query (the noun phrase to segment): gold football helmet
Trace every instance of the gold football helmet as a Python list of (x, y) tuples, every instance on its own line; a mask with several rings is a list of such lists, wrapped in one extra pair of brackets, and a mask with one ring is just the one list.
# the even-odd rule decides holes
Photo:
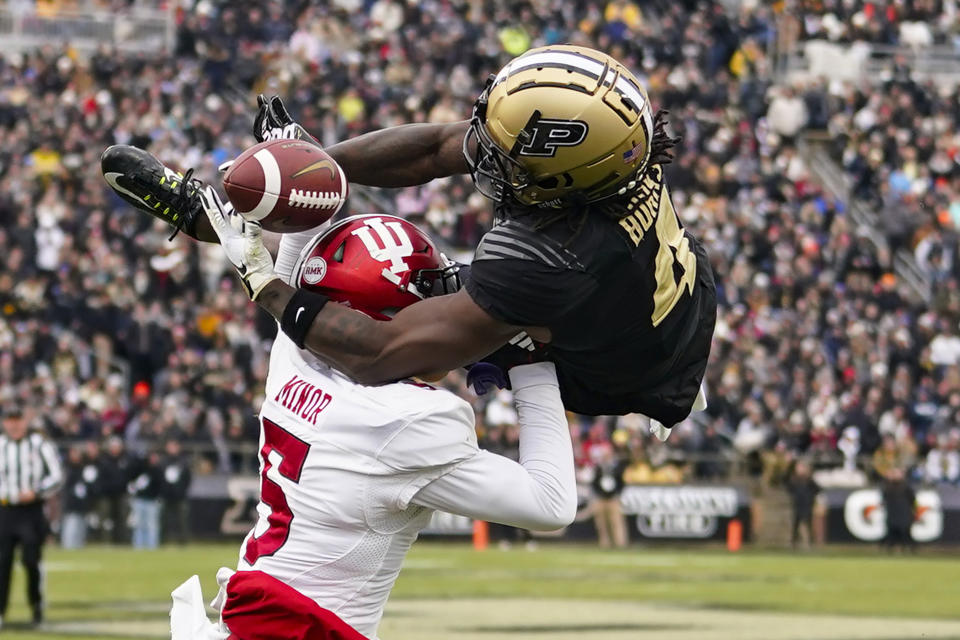
[(464, 142), (464, 152), (479, 190), (499, 204), (512, 199), (524, 205), (562, 206), (574, 200), (591, 203), (623, 192), (625, 185), (646, 169), (650, 156), (653, 119), (647, 94), (633, 74), (611, 56), (580, 46), (553, 45), (533, 49), (509, 62), (496, 76), (492, 76), (474, 106), (470, 128)]

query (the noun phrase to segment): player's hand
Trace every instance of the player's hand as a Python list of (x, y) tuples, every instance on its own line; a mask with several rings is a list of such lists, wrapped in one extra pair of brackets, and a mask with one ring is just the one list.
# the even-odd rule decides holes
[(473, 387), (476, 394), (483, 395), (489, 391), (495, 386), (500, 389), (511, 389), (508, 371), (516, 366), (541, 362), (547, 359), (548, 354), (547, 345), (535, 341), (525, 332), (520, 332), (501, 348), (485, 357), (479, 362), (468, 367), (467, 385)]
[(270, 282), (278, 278), (274, 270), (273, 260), (265, 246), (262, 239), (262, 226), (258, 223), (245, 220), (228, 204), (224, 204), (213, 187), (209, 186), (200, 193), (205, 212), (229, 261), (234, 265), (250, 299), (255, 300), (265, 286)]
[(32, 490), (28, 489), (21, 492), (19, 496), (19, 500), (21, 504), (31, 503), (35, 501), (38, 495)]
[(253, 132), (255, 137), (258, 142), (277, 139), (300, 139), (319, 145), (319, 142), (289, 115), (280, 97), (275, 95), (268, 99), (261, 94), (257, 97), (258, 105), (258, 111), (254, 121)]

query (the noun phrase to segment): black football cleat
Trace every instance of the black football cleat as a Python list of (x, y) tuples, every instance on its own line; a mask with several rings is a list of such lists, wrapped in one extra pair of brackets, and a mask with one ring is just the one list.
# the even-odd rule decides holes
[(105, 180), (119, 196), (137, 208), (163, 220), (175, 229), (173, 236), (180, 230), (196, 239), (196, 223), (198, 215), (202, 215), (202, 205), (199, 192), (203, 185), (199, 180), (192, 178), (193, 169), (181, 174), (162, 164), (158, 159), (148, 152), (129, 145), (115, 145), (106, 149), (101, 156), (101, 169)]

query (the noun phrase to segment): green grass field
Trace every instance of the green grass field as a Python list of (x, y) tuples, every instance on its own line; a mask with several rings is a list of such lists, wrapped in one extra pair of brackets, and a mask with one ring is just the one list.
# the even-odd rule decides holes
[[(523, 550), (474, 552), (465, 545), (417, 543), (397, 584), (380, 632), (383, 640), (467, 638), (686, 638), (779, 638), (794, 625), (806, 625), (803, 638), (865, 638), (960, 637), (960, 561), (952, 555), (886, 556), (869, 549), (818, 554), (776, 554), (746, 551), (735, 555), (722, 550), (633, 549), (625, 552), (602, 552), (589, 547), (544, 545), (535, 553)], [(47, 555), (48, 623), (43, 631), (28, 632), (19, 623), (27, 618), (21, 572), (17, 572), (12, 604), (2, 638), (164, 638), (170, 591), (193, 573), (199, 574), (208, 600), (214, 595), (216, 568), (235, 564), (237, 545), (198, 545), (148, 552), (98, 547), (72, 552), (49, 549)], [(728, 626), (748, 619), (761, 633), (755, 636)]]

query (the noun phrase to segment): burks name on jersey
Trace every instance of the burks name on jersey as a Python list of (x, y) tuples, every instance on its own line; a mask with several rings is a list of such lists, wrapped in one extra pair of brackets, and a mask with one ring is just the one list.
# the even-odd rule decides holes
[(299, 417), (315, 426), (320, 413), (332, 402), (332, 396), (319, 388), (296, 375), (295, 375), (283, 385), (274, 400)]

